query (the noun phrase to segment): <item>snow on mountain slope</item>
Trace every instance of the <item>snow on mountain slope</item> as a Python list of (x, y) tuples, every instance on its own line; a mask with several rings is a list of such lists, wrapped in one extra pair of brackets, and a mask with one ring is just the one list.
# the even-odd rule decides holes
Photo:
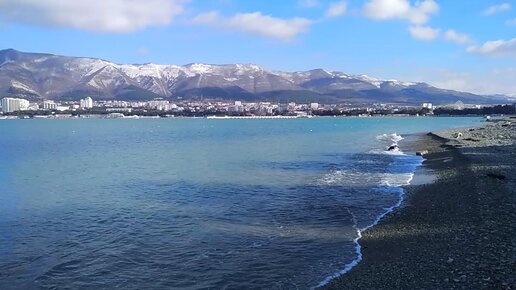
[(347, 73), (317, 69), (307, 71), (287, 72), (268, 70), (255, 64), (231, 64), (219, 65), (195, 63), (186, 65), (140, 64), (117, 64), (104, 60), (91, 58), (58, 56), (49, 54), (27, 53), (9, 49), (0, 51), (0, 94), (29, 94), (40, 99), (78, 97), (85, 94), (93, 94), (107, 98), (123, 98), (120, 92), (132, 91), (149, 92), (149, 96), (159, 95), (165, 97), (191, 95), (211, 96), (215, 92), (217, 97), (232, 98), (235, 93), (244, 94), (248, 97), (261, 98), (278, 94), (295, 95), (302, 91), (316, 97), (330, 97), (334, 100), (340, 99), (344, 100), (357, 98), (361, 101), (377, 101), (402, 100), (408, 102), (443, 100), (483, 100), (481, 96), (435, 88), (423, 83), (410, 83), (393, 80), (383, 80), (365, 75), (352, 75)]

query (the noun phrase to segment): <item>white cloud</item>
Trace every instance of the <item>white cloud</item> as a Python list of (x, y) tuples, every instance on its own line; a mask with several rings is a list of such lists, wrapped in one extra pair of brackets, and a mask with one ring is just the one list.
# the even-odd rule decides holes
[(378, 20), (403, 19), (408, 21), (415, 25), (421, 25), (427, 23), (431, 14), (437, 13), (439, 9), (439, 5), (433, 0), (425, 0), (416, 2), (413, 6), (409, 0), (369, 0), (364, 7), (364, 15), (367, 17)]
[(345, 14), (347, 10), (347, 3), (344, 1), (340, 1), (342, 2), (335, 2), (331, 4), (326, 12), (326, 17), (329, 18), (341, 16)]
[(222, 16), (217, 12), (209, 12), (196, 16), (191, 23), (198, 24), (203, 24), (216, 26), (235, 30), (239, 30), (243, 32), (268, 37), (275, 38), (284, 41), (291, 41), (298, 35), (307, 31), (312, 22), (313, 21), (303, 18), (296, 18), (286, 19), (276, 18), (268, 15), (264, 15), (260, 12), (248, 13), (239, 13), (231, 17), (226, 17)]
[(440, 30), (426, 26), (411, 26), (410, 28), (409, 26), (409, 31), (412, 36), (413, 37), (417, 39), (428, 41), (430, 41), (436, 39), (440, 34)]
[(298, 6), (304, 8), (311, 8), (319, 6), (320, 4), (319, 0), (299, 0), (298, 2)]
[(471, 40), (469, 36), (465, 34), (460, 33), (452, 29), (448, 29), (444, 34), (444, 37), (446, 40), (460, 44), (464, 44), (470, 42), (471, 42)]
[(75, 0), (71, 1), (53, 0), (0, 0), (0, 17), (9, 21), (54, 27), (71, 28), (99, 32), (130, 32), (140, 30), (150, 26), (170, 24), (173, 18), (184, 11), (184, 5), (187, 0), (148, 0), (144, 1), (136, 0)]
[(516, 18), (514, 18), (506, 21), (506, 25), (512, 26), (516, 26)]
[(499, 4), (490, 6), (483, 11), (483, 14), (486, 15), (492, 15), (500, 12), (507, 11), (511, 9), (511, 4), (506, 2)]
[(213, 24), (220, 20), (221, 17), (219, 13), (215, 11), (210, 11), (212, 12), (208, 12), (200, 14), (193, 18), (192, 23), (197, 24)]
[(144, 56), (148, 55), (149, 51), (149, 49), (145, 47), (142, 47), (138, 49), (138, 55), (143, 56)]
[[(516, 97), (516, 82), (514, 82), (514, 75), (516, 75), (516, 67), (512, 66), (502, 66), (491, 69), (483, 69), (479, 71), (473, 70), (457, 70), (452, 62), (448, 67), (450, 68), (431, 68), (427, 66), (422, 66), (412, 63), (409, 70), (399, 75), (389, 75), (389, 78), (394, 78), (410, 82), (425, 82), (439, 88), (448, 89), (479, 94), (489, 95), (502, 94)], [(402, 71), (397, 70), (398, 74)]]
[(516, 96), (516, 82), (514, 82), (514, 76), (516, 73), (516, 67), (503, 67), (484, 71), (481, 73), (474, 73), (470, 71), (465, 72), (448, 70), (429, 71), (425, 72), (424, 80), (438, 87), (448, 89), (475, 93), (478, 94), (504, 94), (510, 96)]
[(502, 40), (488, 41), (483, 44), (479, 46), (476, 45), (468, 47), (467, 50), (468, 52), (498, 57), (516, 57), (516, 38), (509, 40)]

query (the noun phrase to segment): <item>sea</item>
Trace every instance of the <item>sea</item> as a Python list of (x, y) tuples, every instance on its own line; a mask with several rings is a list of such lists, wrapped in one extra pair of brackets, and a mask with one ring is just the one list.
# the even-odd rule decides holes
[[(403, 186), (408, 184), (423, 159), (412, 152), (409, 145), (422, 133), (445, 128), (478, 125), (482, 119), (465, 117), (384, 117), (376, 118), (250, 119), (79, 119), (55, 120), (0, 120), (0, 289), (309, 289), (323, 285), (352, 268), (361, 260), (360, 241), (361, 232), (374, 225), (386, 214), (399, 206), (403, 199)], [(386, 150), (391, 145), (400, 146), (394, 150)]]

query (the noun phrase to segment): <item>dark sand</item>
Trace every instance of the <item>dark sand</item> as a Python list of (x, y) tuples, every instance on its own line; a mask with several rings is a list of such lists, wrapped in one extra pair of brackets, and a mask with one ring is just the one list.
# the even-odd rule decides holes
[(458, 130), (424, 136), (417, 147), (430, 151), (420, 173), (434, 172), (436, 179), (434, 183), (408, 186), (402, 207), (387, 216), (376, 226), (363, 233), (363, 237), (359, 242), (362, 246), (363, 260), (348, 273), (330, 283), (325, 289), (516, 289), (516, 167), (516, 124), (501, 124), (478, 129), (462, 129), (463, 136), (459, 141), (440, 138), (454, 136)]

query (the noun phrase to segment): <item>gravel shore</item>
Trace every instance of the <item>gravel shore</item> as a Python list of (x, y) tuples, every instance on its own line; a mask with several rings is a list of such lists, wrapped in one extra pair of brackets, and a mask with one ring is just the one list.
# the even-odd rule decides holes
[(376, 226), (363, 233), (363, 237), (359, 242), (362, 246), (363, 260), (348, 273), (330, 283), (324, 289), (516, 289), (516, 149), (516, 119), (502, 121), (475, 128), (464, 128), (432, 133), (421, 138), (417, 145), (420, 150), (429, 150), (421, 172), (435, 174), (435, 183), (407, 186), (404, 205), (386, 217)]

